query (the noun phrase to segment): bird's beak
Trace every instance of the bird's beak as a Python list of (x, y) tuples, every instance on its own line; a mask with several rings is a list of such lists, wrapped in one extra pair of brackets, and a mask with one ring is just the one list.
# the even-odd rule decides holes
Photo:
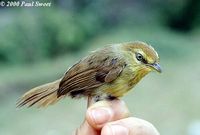
[(152, 63), (154, 64), (150, 64), (148, 65), (156, 71), (160, 73), (162, 72), (162, 70), (159, 63)]

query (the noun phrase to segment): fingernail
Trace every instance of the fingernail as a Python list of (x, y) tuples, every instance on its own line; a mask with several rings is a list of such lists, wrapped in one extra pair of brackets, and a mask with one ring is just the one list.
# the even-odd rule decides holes
[(99, 107), (101, 108), (96, 108), (91, 110), (90, 115), (93, 119), (93, 121), (94, 121), (96, 125), (101, 125), (111, 120), (112, 116), (112, 112), (111, 109), (104, 107)]
[(110, 129), (110, 133), (111, 131), (112, 135), (128, 135), (129, 134), (129, 130), (126, 128), (122, 126), (118, 125), (110, 125), (109, 127)]

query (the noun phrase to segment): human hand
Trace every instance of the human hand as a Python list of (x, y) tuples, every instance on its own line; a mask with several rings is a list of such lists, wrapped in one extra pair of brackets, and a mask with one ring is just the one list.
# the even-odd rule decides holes
[(111, 101), (100, 101), (90, 106), (87, 111), (85, 120), (81, 126), (77, 129), (75, 135), (159, 135), (159, 134), (155, 127), (150, 123), (144, 120), (138, 118), (132, 117), (130, 117), (130, 114), (128, 109), (124, 102), (121, 100), (115, 100)]

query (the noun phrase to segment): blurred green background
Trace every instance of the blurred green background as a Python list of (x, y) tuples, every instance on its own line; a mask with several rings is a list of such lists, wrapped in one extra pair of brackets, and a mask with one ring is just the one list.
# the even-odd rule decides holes
[(194, 0), (107, 0), (60, 0), (44, 1), (40, 0), (40, 2), (51, 2), (51, 7), (4, 7), (0, 6), (0, 134), (5, 135), (70, 135), (75, 128), (83, 121), (86, 108), (86, 100), (72, 100), (67, 98), (54, 105), (44, 109), (28, 108), (30, 109), (17, 109), (15, 106), (17, 99), (25, 92), (32, 87), (55, 80), (61, 77), (68, 68), (78, 60), (90, 52), (107, 44), (140, 40), (151, 44), (159, 53), (163, 70), (162, 74), (151, 73), (146, 77), (136, 86), (134, 91), (129, 92), (123, 99), (127, 104), (134, 117), (138, 117), (149, 121), (154, 124), (162, 135), (200, 135), (200, 72), (200, 0)]

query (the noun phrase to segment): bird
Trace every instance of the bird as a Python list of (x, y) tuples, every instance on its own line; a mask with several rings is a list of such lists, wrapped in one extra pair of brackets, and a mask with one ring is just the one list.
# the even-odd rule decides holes
[(131, 42), (120, 43), (108, 45), (102, 48), (92, 52), (87, 56), (83, 58), (67, 70), (63, 77), (57, 80), (34, 88), (25, 93), (17, 102), (17, 107), (27, 106), (28, 107), (34, 106), (39, 107), (45, 107), (53, 104), (57, 102), (65, 97), (70, 97), (73, 99), (85, 98), (89, 97), (95, 102), (103, 100), (112, 100), (117, 99), (125, 95), (129, 91), (146, 75), (152, 71), (162, 72), (161, 67), (159, 63), (160, 60), (158, 54), (152, 46), (144, 42), (140, 41), (135, 41)]

